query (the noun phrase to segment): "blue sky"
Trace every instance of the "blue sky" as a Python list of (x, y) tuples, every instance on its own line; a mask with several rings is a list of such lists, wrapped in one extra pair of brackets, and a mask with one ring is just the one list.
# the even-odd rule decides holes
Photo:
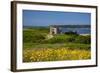
[(80, 25), (84, 25), (82, 24), (87, 25), (87, 24), (90, 25), (91, 23), (91, 14), (90, 13), (86, 13), (72, 12), (64, 12), (50, 11), (43, 11), (29, 10), (23, 10), (23, 25), (26, 26), (42, 26), (57, 25), (69, 25), (70, 24), (75, 25), (79, 24)]

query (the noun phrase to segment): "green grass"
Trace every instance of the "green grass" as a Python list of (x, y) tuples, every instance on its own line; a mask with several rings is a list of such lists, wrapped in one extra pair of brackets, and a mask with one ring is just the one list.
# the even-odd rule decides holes
[(45, 44), (31, 43), (24, 43), (23, 46), (24, 44), (24, 49), (33, 49), (46, 48), (52, 48), (50, 49), (54, 48), (52, 49), (59, 48), (64, 48), (77, 49), (81, 49), (90, 50), (90, 45), (88, 44), (80, 44), (70, 43), (66, 43), (58, 44), (60, 43), (52, 44)]

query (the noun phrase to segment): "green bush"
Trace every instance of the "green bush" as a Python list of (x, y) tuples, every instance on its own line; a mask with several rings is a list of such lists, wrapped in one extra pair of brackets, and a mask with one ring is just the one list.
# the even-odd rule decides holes
[(90, 44), (91, 42), (91, 36), (89, 35), (85, 36), (80, 36), (76, 37), (75, 42), (78, 43)]
[(70, 35), (78, 35), (78, 33), (76, 32), (68, 31), (70, 32), (66, 32), (63, 34)]

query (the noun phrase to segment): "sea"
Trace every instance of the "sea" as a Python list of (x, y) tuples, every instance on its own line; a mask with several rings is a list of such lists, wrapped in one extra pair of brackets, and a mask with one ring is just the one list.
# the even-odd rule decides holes
[(89, 28), (62, 28), (59, 30), (63, 33), (71, 31), (72, 32), (77, 32), (79, 34), (91, 34), (91, 29)]

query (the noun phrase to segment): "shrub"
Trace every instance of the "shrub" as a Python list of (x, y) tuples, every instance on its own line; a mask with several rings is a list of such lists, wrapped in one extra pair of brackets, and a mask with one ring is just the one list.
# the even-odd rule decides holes
[(78, 33), (76, 32), (68, 31), (70, 32), (65, 32), (65, 34), (70, 35), (78, 35)]
[(76, 37), (75, 42), (78, 43), (90, 44), (91, 42), (91, 38), (88, 34), (88, 36), (80, 36)]

